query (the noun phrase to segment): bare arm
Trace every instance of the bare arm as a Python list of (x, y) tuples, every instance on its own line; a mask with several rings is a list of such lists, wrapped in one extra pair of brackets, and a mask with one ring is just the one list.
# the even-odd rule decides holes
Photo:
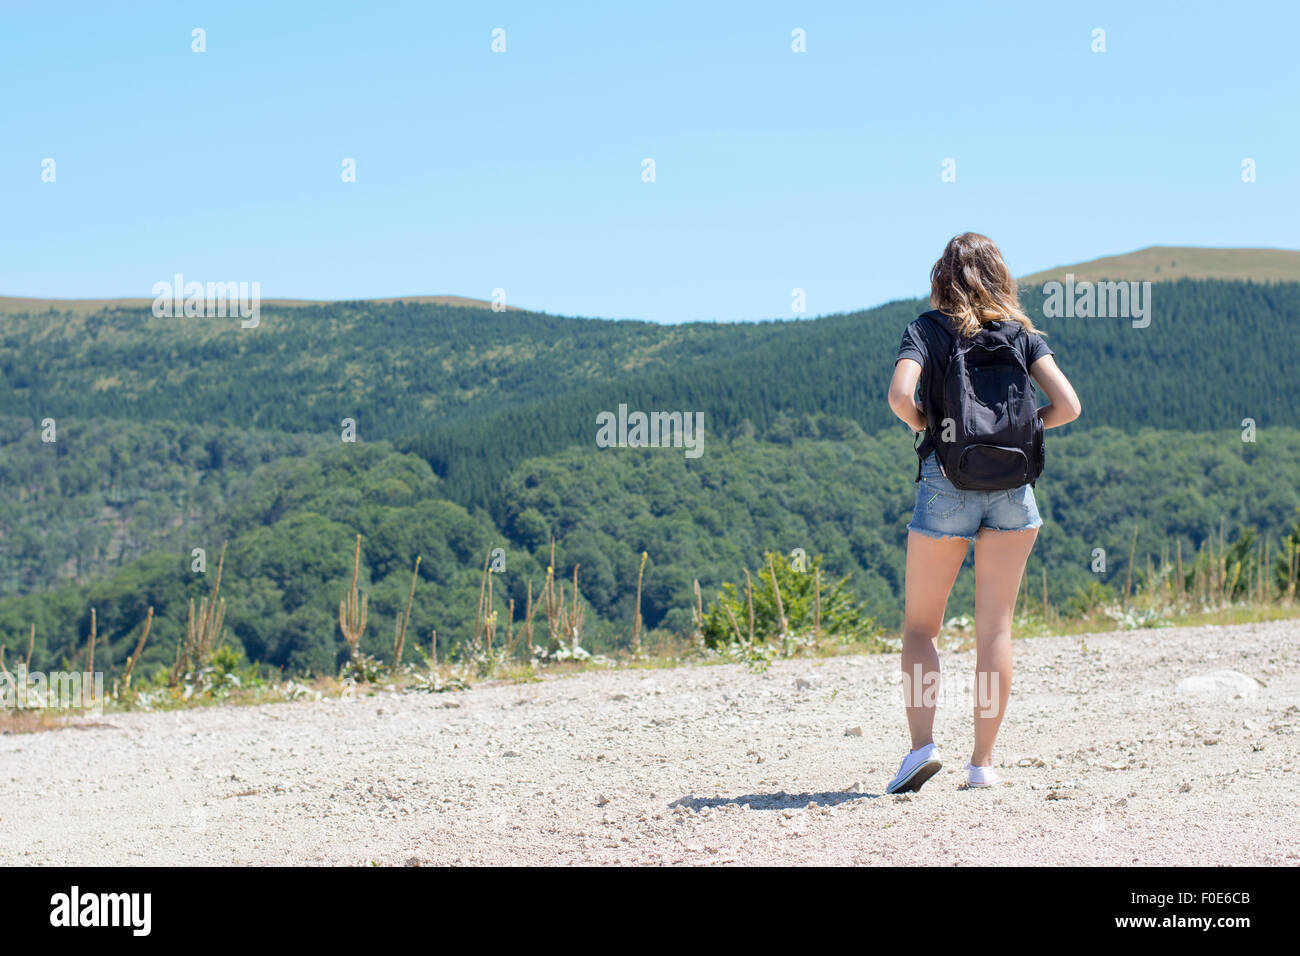
[(926, 427), (926, 422), (919, 405), (914, 396), (922, 369), (920, 364), (914, 360), (905, 358), (897, 361), (888, 392), (888, 402), (895, 415), (915, 432), (923, 431)]
[(1031, 376), (1045, 394), (1049, 403), (1039, 409), (1039, 416), (1042, 420), (1045, 429), (1066, 424), (1078, 418), (1081, 413), (1081, 404), (1072, 386), (1056, 364), (1053, 357), (1049, 355), (1038, 359), (1030, 369)]

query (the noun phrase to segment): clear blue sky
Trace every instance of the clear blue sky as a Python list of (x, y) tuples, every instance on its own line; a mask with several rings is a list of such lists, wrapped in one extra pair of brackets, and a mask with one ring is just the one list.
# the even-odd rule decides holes
[[(808, 315), (848, 310), (926, 291), (928, 269), (950, 234), (972, 228), (995, 237), (1017, 274), (1154, 244), (1300, 247), (1300, 3), (765, 3), (172, 3), (4, 3), (0, 42), (0, 294), (70, 297), (149, 296), (152, 284), (180, 272), (193, 281), (259, 280), (263, 297), (348, 298), (451, 293), (483, 298), (503, 286), (510, 303), (568, 315), (725, 320), (791, 316), (791, 288), (806, 288)], [(206, 29), (207, 53), (191, 53), (192, 28)], [(357, 183), (340, 182), (343, 158), (357, 160)], [(1242, 158), (1257, 161), (1257, 183), (1241, 182)], [(491, 53), (491, 30), (506, 29), (506, 53)], [(957, 182), (941, 183), (941, 161), (956, 159)], [(791, 52), (793, 28), (807, 31), (807, 53)], [(641, 160), (656, 160), (657, 182), (641, 182)], [(55, 159), (57, 182), (41, 183), (41, 161)], [(1094, 27), (1106, 29), (1106, 53), (1091, 52)]]

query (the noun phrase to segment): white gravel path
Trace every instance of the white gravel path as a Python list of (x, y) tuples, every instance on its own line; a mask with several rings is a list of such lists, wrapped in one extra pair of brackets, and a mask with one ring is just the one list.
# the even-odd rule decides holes
[[(1015, 686), (998, 753), (1004, 783), (988, 790), (964, 790), (960, 767), (969, 754), (972, 653), (944, 654), (946, 689), (935, 732), (946, 766), (920, 793), (903, 798), (881, 795), (906, 748), (897, 654), (779, 662), (765, 675), (730, 666), (596, 672), (524, 685), (480, 686), (466, 693), (362, 696), (356, 699), (104, 716), (100, 726), (0, 737), (0, 864), (616, 864), (1296, 864), (1300, 857), (1300, 620), (1251, 625), (1150, 630), (1087, 636), (1017, 641)], [(1255, 695), (1195, 697), (1174, 693), (1182, 678), (1223, 669), (1240, 671), (1264, 682)]]

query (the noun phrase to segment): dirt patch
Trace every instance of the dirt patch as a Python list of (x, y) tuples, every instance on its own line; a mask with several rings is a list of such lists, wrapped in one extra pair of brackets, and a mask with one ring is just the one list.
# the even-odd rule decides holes
[[(960, 765), (969, 756), (972, 652), (944, 654), (944, 688), (935, 733), (946, 765), (917, 795), (882, 795), (907, 746), (896, 654), (779, 662), (763, 675), (735, 666), (590, 673), (532, 684), (483, 687), (458, 695), (397, 695), (152, 714), (114, 714), (112, 726), (0, 737), (0, 821), (11, 836), (0, 849), (0, 864), (769, 864), (1296, 864), (1300, 857), (1300, 817), (1295, 813), (1300, 723), (1300, 621), (1184, 628), (1086, 635), (1017, 641), (1015, 688), (996, 759), (1004, 782), (987, 790), (966, 790)], [(1261, 683), (1253, 694), (1176, 692), (1186, 678), (1222, 671), (1240, 672)]]

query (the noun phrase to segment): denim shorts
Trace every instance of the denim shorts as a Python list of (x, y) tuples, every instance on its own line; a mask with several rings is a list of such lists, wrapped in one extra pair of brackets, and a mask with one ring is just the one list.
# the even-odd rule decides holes
[(990, 492), (959, 490), (943, 475), (935, 455), (931, 454), (923, 461), (914, 512), (907, 529), (932, 538), (960, 537), (972, 542), (981, 528), (999, 531), (1017, 531), (1040, 527), (1042, 523), (1031, 486), (1027, 484), (1012, 489)]

